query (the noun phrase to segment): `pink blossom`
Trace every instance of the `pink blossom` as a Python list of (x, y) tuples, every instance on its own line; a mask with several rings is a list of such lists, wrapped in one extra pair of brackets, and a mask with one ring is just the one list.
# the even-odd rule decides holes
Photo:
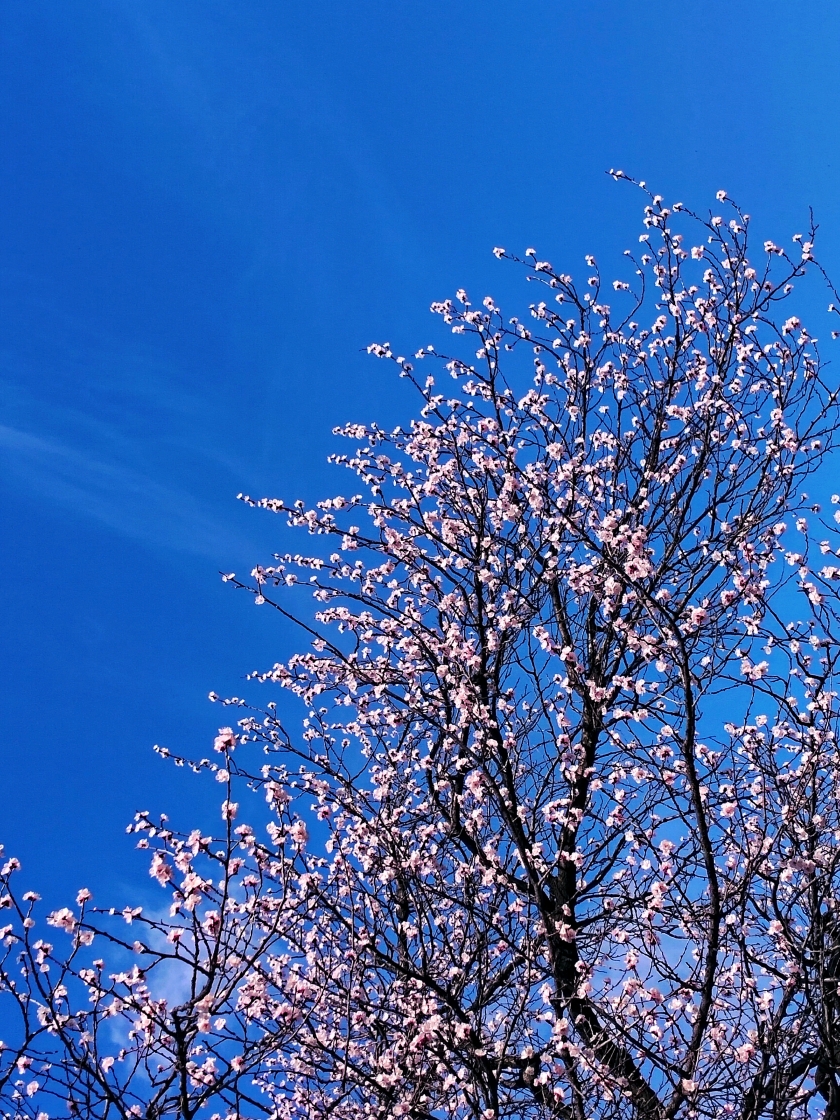
[(481, 800), (484, 787), (484, 780), (482, 774), (478, 771), (472, 771), (465, 780), (465, 785), (474, 798)]
[(220, 729), (214, 741), (214, 749), (218, 752), (222, 752), (231, 751), (235, 748), (237, 739), (231, 727), (225, 727)]
[(752, 664), (748, 658), (742, 658), (741, 663), (741, 674), (751, 681), (757, 681), (763, 678), (766, 674), (769, 668), (769, 663), (766, 659), (756, 664)]
[(173, 878), (173, 870), (166, 859), (165, 853), (156, 850), (152, 858), (149, 872), (150, 876), (156, 879), (160, 885), (164, 886)]
[(76, 920), (75, 916), (71, 910), (67, 908), (62, 908), (48, 915), (47, 922), (50, 925), (63, 930), (68, 933), (72, 933), (76, 927)]

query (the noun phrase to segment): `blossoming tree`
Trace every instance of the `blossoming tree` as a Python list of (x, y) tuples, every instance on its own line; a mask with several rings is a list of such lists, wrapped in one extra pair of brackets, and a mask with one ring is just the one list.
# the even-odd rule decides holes
[(840, 637), (833, 581), (840, 578), (836, 525), (801, 489), (832, 447), (836, 394), (822, 374), (817, 340), (781, 306), (813, 261), (813, 230), (788, 252), (769, 242), (749, 261), (748, 217), (722, 193), (708, 218), (648, 194), (640, 250), (627, 256), (622, 278), (606, 284), (593, 258), (582, 286), (529, 250), (520, 262), (537, 293), (526, 319), (505, 319), (491, 298), (474, 307), (464, 292), (431, 308), (452, 328), (455, 357), (428, 347), (406, 361), (385, 344), (370, 347), (416, 385), (423, 407), (408, 428), (344, 427), (356, 450), (335, 460), (356, 475), (359, 493), (318, 503), (251, 500), (312, 537), (307, 553), (283, 555), (233, 584), (300, 625), (309, 649), (256, 675), (304, 703), (302, 728), (271, 700), (263, 710), (235, 697), (212, 759), (191, 764), (216, 776), (224, 796), (217, 835), (182, 830), (143, 811), (132, 824), (162, 901), (106, 911), (83, 889), (74, 908), (44, 912), (35, 893), (19, 893), (16, 859), (3, 866), (0, 1097), (6, 1117), (413, 1118), (505, 1118), (840, 1117), (840, 766), (835, 679)]

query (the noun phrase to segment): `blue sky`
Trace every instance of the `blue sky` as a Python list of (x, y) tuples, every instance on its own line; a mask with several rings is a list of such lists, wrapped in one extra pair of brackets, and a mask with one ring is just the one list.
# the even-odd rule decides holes
[(616, 258), (635, 238), (639, 197), (603, 174), (611, 166), (635, 173), (669, 197), (703, 208), (722, 186), (754, 215), (760, 231), (779, 240), (803, 228), (812, 205), (822, 226), (820, 256), (840, 277), (840, 11), (835, 0), (707, 0), (702, 4), (607, 0), (291, 3), (284, 0), (6, 0), (0, 33), (0, 202), (3, 234), (0, 267), (0, 616), (3, 620), (0, 839), (25, 860), (27, 882), (62, 896), (84, 881), (120, 904), (144, 874), (122, 830), (136, 808), (167, 809), (186, 822), (209, 811), (213, 787), (164, 765), (149, 749), (157, 741), (183, 753), (206, 753), (221, 714), (206, 694), (241, 691), (243, 674), (291, 651), (297, 639), (289, 630), (220, 583), (218, 570), (246, 571), (283, 544), (280, 523), (235, 501), (237, 492), (310, 498), (341, 491), (344, 480), (325, 464), (333, 424), (352, 419), (405, 420), (413, 408), (404, 386), (363, 351), (368, 342), (388, 338), (407, 351), (437, 336), (427, 306), (462, 285), (521, 310), (529, 293), (489, 251), (497, 243), (521, 252), (529, 244), (573, 272), (587, 251)]

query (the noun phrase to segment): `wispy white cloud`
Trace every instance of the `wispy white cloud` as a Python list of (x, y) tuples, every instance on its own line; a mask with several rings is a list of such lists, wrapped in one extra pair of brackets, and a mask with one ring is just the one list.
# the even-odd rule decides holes
[(211, 559), (220, 567), (256, 558), (263, 550), (260, 524), (244, 525), (234, 497), (238, 490), (248, 488), (249, 471), (240, 440), (222, 438), (232, 421), (224, 392), (211, 396), (202, 382), (170, 356), (116, 336), (85, 316), (73, 315), (45, 295), (31, 276), (1, 275), (0, 281), (26, 330), (5, 340), (0, 357), (0, 472), (5, 487), (12, 486), (25, 501), (58, 503), (78, 519), (90, 518), (150, 548), (162, 548)]
[(6, 475), (15, 479), (22, 490), (34, 491), (71, 509), (78, 515), (91, 517), (122, 533), (153, 547), (167, 547), (219, 560), (233, 549), (247, 549), (249, 541), (239, 539), (220, 513), (210, 508), (185, 489), (164, 484), (133, 466), (86, 451), (67, 442), (6, 425), (0, 425), (0, 455), (4, 459)]

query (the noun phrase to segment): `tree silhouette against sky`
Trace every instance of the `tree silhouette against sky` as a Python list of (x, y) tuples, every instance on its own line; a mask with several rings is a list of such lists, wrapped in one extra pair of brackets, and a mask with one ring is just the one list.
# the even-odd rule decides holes
[(428, 346), (407, 360), (385, 343), (370, 348), (416, 385), (423, 407), (406, 429), (351, 424), (341, 430), (356, 450), (336, 457), (360, 491), (317, 504), (245, 498), (310, 534), (309, 550), (225, 579), (301, 625), (308, 649), (253, 676), (302, 700), (304, 724), (235, 697), (212, 759), (189, 763), (221, 783), (223, 824), (215, 837), (140, 812), (131, 827), (162, 890), (160, 908), (105, 909), (83, 889), (75, 907), (46, 912), (10, 857), (3, 868), (0, 1099), (7, 1117), (480, 1118), (840, 1117), (840, 933), (837, 922), (840, 839), (837, 666), (840, 647), (835, 581), (840, 578), (838, 521), (801, 489), (830, 453), (837, 426), (836, 391), (822, 374), (818, 343), (787, 307), (794, 283), (813, 268), (814, 228), (784, 249), (767, 241), (747, 257), (749, 217), (722, 192), (708, 217), (647, 193), (642, 236), (612, 281), (590, 256), (582, 284), (528, 250), (519, 262), (533, 288), (529, 314), (509, 320), (489, 297), (475, 306), (464, 291), (432, 307), (455, 336), (451, 355)]

